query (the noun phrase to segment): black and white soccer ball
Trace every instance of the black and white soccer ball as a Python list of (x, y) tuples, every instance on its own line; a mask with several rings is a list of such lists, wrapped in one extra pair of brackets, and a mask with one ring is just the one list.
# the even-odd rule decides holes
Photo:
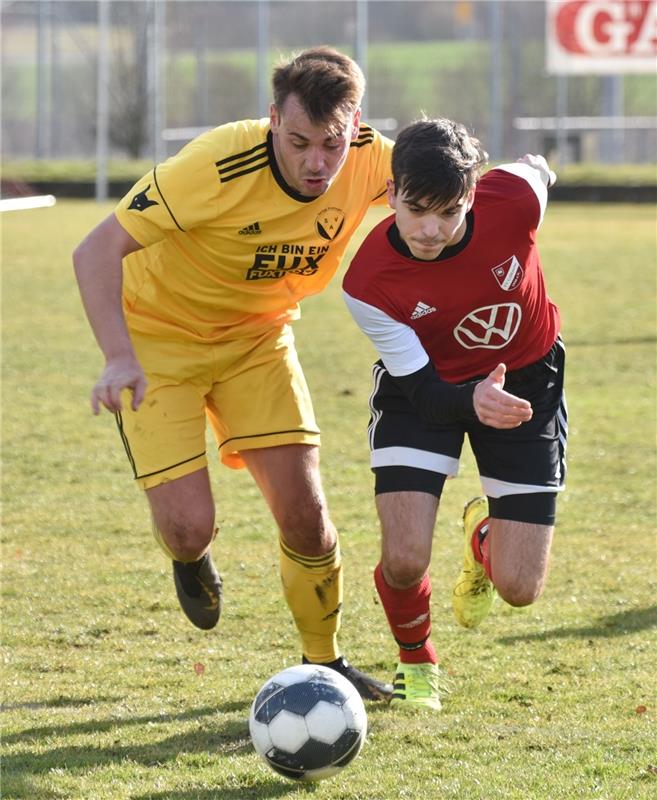
[(367, 732), (367, 718), (363, 702), (356, 688), (343, 676), (331, 669), (318, 665), (298, 665), (281, 671), (266, 681), (256, 696), (251, 707), (249, 722), (251, 738), (256, 751), (273, 770), (289, 778), (302, 781), (318, 781), (336, 774), (353, 760), (361, 749)]

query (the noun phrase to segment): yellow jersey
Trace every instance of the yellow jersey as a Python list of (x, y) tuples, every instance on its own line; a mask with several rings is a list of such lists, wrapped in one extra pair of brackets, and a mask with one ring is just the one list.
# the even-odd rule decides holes
[(300, 299), (321, 291), (337, 270), (349, 240), (371, 204), (385, 202), (393, 142), (363, 123), (358, 136), (351, 144), (346, 161), (328, 191), (316, 198), (303, 197), (284, 182), (274, 157), (269, 118), (225, 124), (196, 138), (137, 182), (116, 207), (115, 214), (122, 227), (144, 247), (124, 258), (124, 308), (129, 329), (160, 337), (213, 342), (254, 336), (299, 317)]

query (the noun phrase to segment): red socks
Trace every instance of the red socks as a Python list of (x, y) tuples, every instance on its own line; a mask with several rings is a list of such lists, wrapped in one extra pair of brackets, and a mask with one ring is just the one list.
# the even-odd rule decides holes
[(419, 583), (407, 589), (395, 589), (386, 584), (380, 562), (374, 570), (374, 581), (392, 632), (399, 646), (399, 654), (401, 663), (437, 663), (437, 658), (435, 650), (429, 639), (431, 629), (430, 608), (431, 586), (429, 575), (425, 575)]
[(482, 566), (488, 578), (492, 580), (489, 550), (489, 541), (488, 537), (489, 527), (489, 519), (487, 518), (473, 533), (471, 541), (473, 553), (476, 561), (482, 564)]

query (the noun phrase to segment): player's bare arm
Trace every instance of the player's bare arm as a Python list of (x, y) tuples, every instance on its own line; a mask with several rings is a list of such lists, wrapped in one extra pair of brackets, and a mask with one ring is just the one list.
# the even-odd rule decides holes
[(531, 405), (527, 400), (515, 396), (505, 391), (504, 386), (506, 366), (501, 363), (483, 380), (478, 383), (474, 390), (473, 399), (475, 412), (480, 422), (491, 427), (502, 429), (514, 428), (531, 419), (533, 413)]
[(540, 173), (544, 183), (548, 188), (552, 187), (556, 182), (557, 178), (555, 171), (551, 170), (545, 158), (541, 155), (526, 154), (517, 160), (518, 162), (527, 164), (535, 169)]
[(141, 248), (140, 244), (124, 230), (112, 214), (91, 231), (74, 251), (73, 259), (76, 276), (85, 311), (99, 346), (105, 357), (105, 367), (91, 394), (91, 403), (94, 414), (98, 414), (102, 405), (113, 413), (122, 409), (120, 394), (126, 388), (132, 390), (132, 406), (135, 410), (143, 400), (146, 387), (146, 380), (142, 369), (135, 355), (123, 314), (122, 303), (122, 259), (129, 253)]

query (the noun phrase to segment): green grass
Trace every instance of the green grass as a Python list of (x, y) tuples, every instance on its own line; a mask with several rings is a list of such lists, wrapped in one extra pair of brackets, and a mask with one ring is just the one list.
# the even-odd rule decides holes
[[(275, 528), (248, 476), (211, 465), (221, 533), (214, 551), (225, 579), (226, 607), (219, 629), (206, 634), (191, 628), (177, 607), (168, 565), (151, 539), (144, 500), (133, 484), (111, 416), (92, 417), (86, 397), (102, 364), (80, 307), (70, 265), (70, 250), (111, 207), (63, 201), (53, 208), (2, 215), (4, 280), (3, 413), (3, 800), (234, 800), (310, 796), (320, 800), (574, 800), (648, 800), (657, 790), (655, 663), (657, 612), (655, 568), (655, 207), (554, 205), (541, 232), (543, 259), (552, 295), (562, 308), (569, 359), (567, 384), (571, 417), (569, 487), (561, 501), (550, 578), (544, 597), (533, 607), (518, 611), (498, 602), (490, 619), (476, 632), (460, 630), (451, 619), (450, 587), (460, 565), (459, 516), (464, 501), (479, 490), (472, 459), (466, 456), (460, 477), (448, 483), (439, 514), (432, 567), (434, 640), (454, 684), (440, 716), (410, 716), (368, 703), (370, 733), (361, 756), (342, 775), (313, 787), (295, 786), (267, 769), (250, 748), (246, 720), (252, 696), (270, 674), (297, 661), (300, 649), (279, 589)], [(323, 476), (334, 520), (341, 531), (346, 573), (346, 605), (340, 642), (353, 662), (381, 677), (389, 676), (397, 657), (371, 582), (379, 545), (365, 437), (371, 350), (346, 314), (336, 281), (323, 295), (308, 300), (296, 336), (324, 434)]]
[[(15, 180), (28, 182), (35, 181), (86, 181), (91, 182), (95, 181), (97, 166), (95, 160), (87, 159), (51, 159), (45, 160), (28, 159), (24, 160), (9, 160), (2, 164), (2, 177), (6, 180)], [(152, 161), (146, 160), (136, 160), (114, 159), (108, 162), (108, 178), (112, 180), (130, 180), (135, 181), (153, 167)]]

